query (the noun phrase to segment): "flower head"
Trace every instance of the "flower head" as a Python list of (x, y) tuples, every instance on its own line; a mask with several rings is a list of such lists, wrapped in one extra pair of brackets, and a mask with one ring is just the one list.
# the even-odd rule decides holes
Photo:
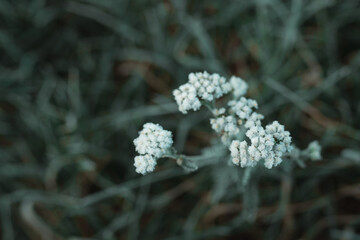
[(250, 148), (250, 153), (249, 151), (248, 145), (246, 141), (233, 140), (229, 148), (231, 155), (233, 164), (237, 165), (238, 166), (240, 165), (242, 167), (255, 166), (257, 163), (256, 159), (250, 155), (251, 150), (252, 152), (252, 148)]
[(230, 115), (226, 116), (223, 115), (223, 116), (215, 118), (211, 118), (210, 121), (212, 127), (217, 133), (226, 132), (234, 134), (238, 133), (239, 131), (236, 120), (233, 116)]
[(271, 168), (278, 165), (282, 162), (282, 158), (283, 154), (292, 150), (290, 133), (284, 130), (284, 127), (276, 121), (271, 124), (267, 125), (265, 129), (259, 125), (250, 127), (246, 134), (250, 141), (250, 145), (245, 141), (239, 142), (238, 140), (234, 140), (231, 144), (229, 149), (234, 163), (238, 165), (239, 162), (241, 167), (254, 166), (263, 158), (265, 167), (270, 169)]
[(134, 165), (136, 168), (136, 172), (143, 174), (153, 171), (157, 163), (157, 159), (161, 157), (170, 150), (173, 143), (172, 136), (171, 132), (163, 129), (163, 127), (158, 124), (151, 123), (147, 123), (143, 125), (143, 129), (139, 132), (139, 136), (134, 140), (134, 144), (137, 152), (142, 155), (135, 157)]
[(291, 138), (290, 133), (289, 131), (285, 131), (284, 126), (280, 124), (279, 123), (278, 121), (274, 121), (273, 123), (266, 126), (266, 133), (272, 136), (277, 143), (279, 150), (280, 148), (284, 150), (284, 152), (290, 152), (292, 151), (293, 147), (291, 144)]
[(214, 130), (222, 136), (221, 138), (224, 143), (226, 143), (229, 138), (234, 135), (236, 135), (239, 131), (239, 127), (238, 129), (236, 118), (230, 115), (224, 116), (226, 115), (222, 115), (222, 116), (215, 118), (211, 118), (210, 121), (212, 129)]
[(144, 124), (143, 129), (139, 132), (139, 136), (134, 141), (135, 146), (137, 152), (143, 155), (147, 154), (155, 157), (156, 158), (160, 157), (169, 150), (173, 143), (172, 136), (171, 132), (163, 129), (159, 124), (149, 123)]
[(261, 126), (261, 119), (262, 121), (264, 117), (263, 115), (256, 112), (253, 112), (247, 120), (244, 127), (249, 128), (257, 126)]
[(256, 100), (250, 99), (244, 98), (246, 97), (241, 97), (238, 101), (232, 100), (233, 101), (229, 101), (228, 105), (233, 112), (241, 119), (248, 119), (253, 111), (253, 110), (258, 108), (258, 104), (257, 104)]
[(233, 93), (234, 97), (237, 98), (242, 96), (245, 95), (248, 89), (248, 85), (245, 81), (238, 77), (232, 76), (230, 79), (230, 83)]
[(153, 156), (149, 155), (139, 155), (141, 156), (136, 156), (134, 160), (134, 165), (136, 168), (135, 172), (145, 175), (146, 173), (153, 172), (157, 163), (155, 158)]
[(258, 108), (258, 104), (257, 104), (256, 100), (250, 99), (244, 98), (246, 97), (241, 97), (239, 100), (235, 101), (236, 100), (229, 101), (228, 106), (230, 107), (230, 111), (236, 114), (240, 119), (245, 121), (250, 119), (251, 123), (252, 121), (253, 123), (247, 125), (249, 126), (256, 125), (257, 121), (259, 121), (264, 117), (260, 114), (253, 114), (254, 110)]
[(185, 114), (190, 110), (192, 110), (196, 111), (200, 109), (201, 105), (201, 103), (198, 97), (197, 98), (197, 93), (196, 88), (192, 85), (188, 83), (181, 85), (179, 88), (174, 90), (173, 94), (178, 105), (179, 111)]
[(226, 79), (218, 74), (210, 74), (205, 71), (206, 72), (190, 73), (189, 76), (189, 83), (195, 87), (197, 92), (197, 95), (202, 99), (206, 101), (211, 101), (219, 98), (226, 94), (231, 90), (231, 86), (230, 85), (226, 80)]

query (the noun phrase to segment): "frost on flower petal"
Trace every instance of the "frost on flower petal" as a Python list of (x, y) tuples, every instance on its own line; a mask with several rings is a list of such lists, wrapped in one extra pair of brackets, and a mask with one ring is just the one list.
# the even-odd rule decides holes
[(151, 155), (155, 157), (155, 158), (159, 158), (170, 149), (173, 143), (172, 136), (171, 132), (163, 129), (159, 124), (149, 123), (144, 124), (143, 129), (139, 133), (139, 137), (134, 140), (134, 144), (138, 153), (144, 155)]
[(248, 89), (248, 85), (245, 81), (238, 77), (232, 76), (230, 79), (230, 84), (235, 98), (237, 98), (241, 96), (245, 95)]
[(135, 171), (140, 174), (141, 174), (145, 175), (146, 173), (153, 172), (157, 163), (155, 158), (153, 156), (149, 155), (139, 155), (141, 156), (136, 156), (134, 160), (134, 165), (136, 169)]
[(201, 103), (198, 97), (197, 98), (197, 93), (196, 88), (192, 85), (188, 83), (181, 85), (179, 88), (174, 90), (173, 94), (178, 105), (179, 111), (185, 114), (190, 110), (192, 110), (196, 111), (200, 109), (201, 105)]

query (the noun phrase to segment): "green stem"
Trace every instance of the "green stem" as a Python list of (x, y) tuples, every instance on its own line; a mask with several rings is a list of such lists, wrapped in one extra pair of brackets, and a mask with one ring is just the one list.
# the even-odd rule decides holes
[(201, 103), (211, 112), (212, 115), (213, 113), (214, 108), (215, 110), (215, 104), (213, 103), (214, 104), (209, 104), (209, 103), (204, 101), (204, 102)]

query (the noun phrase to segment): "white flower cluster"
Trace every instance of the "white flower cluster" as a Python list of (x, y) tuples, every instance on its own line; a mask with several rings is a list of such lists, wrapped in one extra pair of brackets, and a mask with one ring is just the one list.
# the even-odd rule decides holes
[(144, 175), (149, 172), (153, 172), (157, 163), (155, 158), (153, 156), (149, 155), (139, 155), (141, 156), (136, 156), (134, 160), (134, 165), (136, 168), (136, 172)]
[(197, 95), (202, 99), (206, 101), (211, 101), (215, 99), (219, 98), (231, 91), (231, 85), (227, 82), (225, 78), (216, 73), (214, 74), (210, 74), (205, 71), (206, 72), (190, 73), (189, 76), (189, 83), (193, 85), (196, 89), (197, 91)]
[(320, 160), (322, 159), (321, 152), (321, 147), (318, 142), (319, 141), (314, 141), (310, 143), (305, 151), (306, 152), (308, 153), (310, 159), (314, 161)]
[(236, 118), (230, 115), (224, 116), (225, 115), (215, 118), (211, 118), (210, 121), (212, 129), (216, 131), (214, 132), (220, 133), (221, 137), (221, 140), (225, 143), (229, 140), (230, 136), (236, 135), (239, 131)]
[(276, 120), (271, 125), (267, 125), (265, 129), (261, 126), (253, 126), (246, 132), (246, 136), (250, 139), (251, 145), (249, 146), (245, 140), (241, 142), (235, 139), (231, 144), (229, 149), (231, 153), (233, 163), (242, 167), (254, 166), (262, 159), (264, 160), (264, 164), (266, 168), (271, 168), (281, 163), (283, 154), (292, 150), (290, 133), (284, 129), (284, 126), (279, 124)]
[(257, 162), (253, 159), (249, 158), (247, 152), (248, 146), (246, 141), (239, 142), (241, 141), (237, 140), (233, 140), (229, 148), (231, 155), (233, 164), (238, 165), (242, 166), (240, 167), (255, 166)]
[(284, 149), (283, 153), (284, 152), (286, 151), (288, 152), (292, 152), (290, 151), (294, 148), (293, 147), (291, 144), (291, 139), (290, 132), (285, 130), (284, 126), (279, 123), (278, 121), (274, 121), (273, 123), (266, 126), (266, 133), (274, 137), (275, 140), (278, 145), (281, 145), (280, 149)]
[(248, 85), (245, 81), (238, 77), (234, 76), (233, 75), (230, 79), (230, 84), (233, 90), (233, 94), (235, 98), (238, 98), (246, 94), (248, 89)]
[(211, 118), (210, 121), (212, 128), (218, 133), (223, 132), (227, 132), (238, 133), (239, 129), (238, 129), (236, 120), (233, 116), (229, 115), (227, 116), (223, 116), (215, 118)]
[(145, 123), (142, 129), (139, 133), (139, 137), (134, 140), (135, 147), (137, 152), (141, 154), (148, 154), (153, 156), (157, 158), (161, 157), (171, 147), (173, 143), (172, 136), (171, 132), (163, 129), (163, 127), (158, 124), (150, 123)]
[(221, 97), (232, 90), (231, 84), (226, 81), (226, 79), (218, 74), (210, 74), (206, 72), (190, 73), (188, 77), (189, 81), (173, 91), (173, 94), (181, 112), (186, 114), (188, 110), (198, 110), (201, 106), (200, 100), (208, 101), (212, 101)]
[(263, 115), (254, 112), (254, 109), (257, 109), (258, 107), (256, 100), (250, 99), (244, 98), (246, 97), (241, 97), (238, 101), (233, 100), (228, 102), (228, 106), (230, 107), (230, 111), (236, 114), (241, 120), (246, 121), (247, 121), (244, 126), (248, 128), (252, 126), (260, 125), (262, 118), (263, 120)]
[(201, 103), (198, 97), (197, 98), (197, 93), (196, 88), (192, 85), (188, 83), (181, 85), (179, 88), (174, 90), (173, 94), (178, 105), (180, 111), (185, 114), (189, 111), (187, 110), (192, 110), (196, 111), (200, 109), (201, 105)]
[[(265, 167), (270, 168), (281, 163), (284, 153), (292, 151), (290, 132), (284, 130), (284, 126), (275, 121), (271, 124), (263, 127), (261, 122), (265, 116), (256, 112), (258, 108), (258, 104), (256, 100), (250, 99), (244, 97), (248, 89), (248, 85), (245, 81), (238, 77), (232, 76), (228, 81), (223, 77), (218, 74), (210, 74), (206, 72), (190, 73), (188, 77), (189, 81), (185, 84), (174, 90), (173, 94), (181, 112), (186, 113), (190, 110), (196, 111), (207, 101), (213, 101), (232, 91), (232, 100), (228, 102), (226, 108), (211, 109), (214, 117), (210, 119), (210, 123), (213, 130), (219, 134), (223, 143), (229, 147), (231, 154), (233, 163), (242, 167), (255, 166), (260, 160), (264, 160)], [(316, 146), (314, 143), (308, 151), (314, 160), (320, 157), (317, 154)], [(240, 141), (242, 126), (246, 134), (247, 140)]]
[(163, 129), (163, 127), (158, 124), (151, 123), (147, 123), (143, 125), (143, 129), (139, 132), (139, 136), (134, 141), (134, 143), (136, 150), (141, 156), (135, 157), (135, 161), (134, 165), (136, 168), (136, 172), (143, 174), (153, 171), (156, 164), (156, 160), (161, 157), (170, 150), (173, 143), (172, 136), (171, 132)]
[(247, 120), (245, 124), (245, 127), (248, 128), (259, 126), (261, 126), (261, 119), (262, 121), (264, 117), (263, 115), (256, 112), (253, 112)]

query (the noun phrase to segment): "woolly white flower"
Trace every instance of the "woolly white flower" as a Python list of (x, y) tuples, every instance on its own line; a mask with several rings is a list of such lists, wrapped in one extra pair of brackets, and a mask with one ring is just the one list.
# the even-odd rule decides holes
[(252, 154), (253, 148), (248, 148), (248, 145), (246, 141), (239, 142), (241, 141), (238, 140), (233, 140), (229, 148), (231, 155), (233, 164), (243, 167), (251, 166), (255, 166), (257, 163), (256, 159), (249, 154)]
[(135, 147), (137, 152), (144, 155), (151, 155), (158, 159), (160, 157), (169, 150), (173, 143), (172, 136), (171, 132), (163, 129), (159, 124), (149, 123), (145, 123), (142, 129), (139, 133), (139, 137), (134, 140)]
[(249, 128), (257, 126), (261, 126), (261, 121), (264, 117), (263, 115), (255, 112), (253, 112), (247, 120), (244, 127)]
[(233, 75), (230, 79), (230, 84), (232, 88), (233, 92), (235, 98), (237, 98), (241, 96), (245, 95), (248, 89), (248, 85), (245, 81), (238, 77), (234, 76)]
[(209, 101), (222, 97), (223, 95), (228, 93), (231, 89), (231, 85), (226, 81), (226, 79), (218, 74), (210, 74), (205, 71), (206, 72), (190, 73), (189, 76), (189, 83), (195, 87), (197, 92), (197, 96), (204, 100)]
[(233, 164), (238, 165), (240, 164), (240, 141), (236, 140), (233, 140), (229, 148), (231, 155)]
[(289, 131), (285, 131), (284, 126), (280, 124), (279, 123), (278, 121), (274, 121), (273, 123), (266, 126), (266, 133), (272, 135), (278, 144), (279, 145), (281, 145), (278, 148), (285, 151), (290, 152), (292, 151), (293, 147), (291, 144), (291, 138), (290, 133)]
[(220, 116), (222, 117), (215, 118), (211, 118), (210, 121), (212, 128), (218, 133), (222, 132), (226, 132), (234, 134), (238, 133), (239, 130), (237, 126), (236, 119), (232, 116)]
[(272, 150), (273, 145), (275, 144), (274, 140), (271, 136), (267, 135), (263, 127), (259, 126), (253, 126), (255, 127), (251, 127), (246, 133), (246, 136), (250, 139), (251, 145), (249, 148), (250, 157), (254, 158), (257, 162), (258, 160), (267, 158)]
[(187, 110), (192, 110), (196, 111), (200, 109), (201, 105), (201, 103), (198, 97), (197, 98), (197, 93), (196, 88), (191, 84), (187, 83), (182, 85), (179, 88), (174, 90), (173, 94), (178, 105), (179, 111), (180, 111), (185, 114), (189, 111)]
[(233, 136), (239, 132), (239, 128), (238, 128), (236, 119), (232, 116), (228, 115), (229, 116), (223, 116), (215, 118), (211, 118), (210, 120), (211, 126), (215, 131), (215, 132), (220, 133), (221, 137), (221, 140), (225, 143), (229, 140), (231, 136)]
[(321, 152), (321, 147), (318, 142), (319, 141), (314, 141), (310, 143), (305, 151), (307, 152), (311, 160), (316, 161), (316, 160), (320, 160), (322, 159)]
[(271, 125), (267, 125), (265, 129), (259, 125), (252, 126), (246, 133), (246, 135), (250, 140), (251, 145), (248, 146), (246, 141), (241, 142), (241, 144), (236, 140), (231, 143), (230, 149), (233, 162), (240, 162), (241, 167), (254, 166), (262, 159), (264, 160), (264, 164), (266, 168), (271, 168), (278, 165), (282, 162), (282, 158), (283, 154), (292, 150), (290, 133), (287, 131), (285, 131), (283, 125), (281, 125), (275, 120)]
[(153, 156), (149, 155), (141, 155), (135, 157), (134, 165), (136, 168), (136, 172), (141, 174), (145, 175), (146, 173), (153, 172), (157, 163), (155, 158)]
[(258, 104), (257, 104), (256, 100), (250, 99), (246, 99), (245, 97), (241, 97), (238, 101), (233, 101), (235, 100), (229, 101), (228, 106), (230, 107), (231, 111), (235, 113), (240, 119), (245, 120), (249, 119), (251, 115), (253, 112), (253, 110), (258, 108)]

